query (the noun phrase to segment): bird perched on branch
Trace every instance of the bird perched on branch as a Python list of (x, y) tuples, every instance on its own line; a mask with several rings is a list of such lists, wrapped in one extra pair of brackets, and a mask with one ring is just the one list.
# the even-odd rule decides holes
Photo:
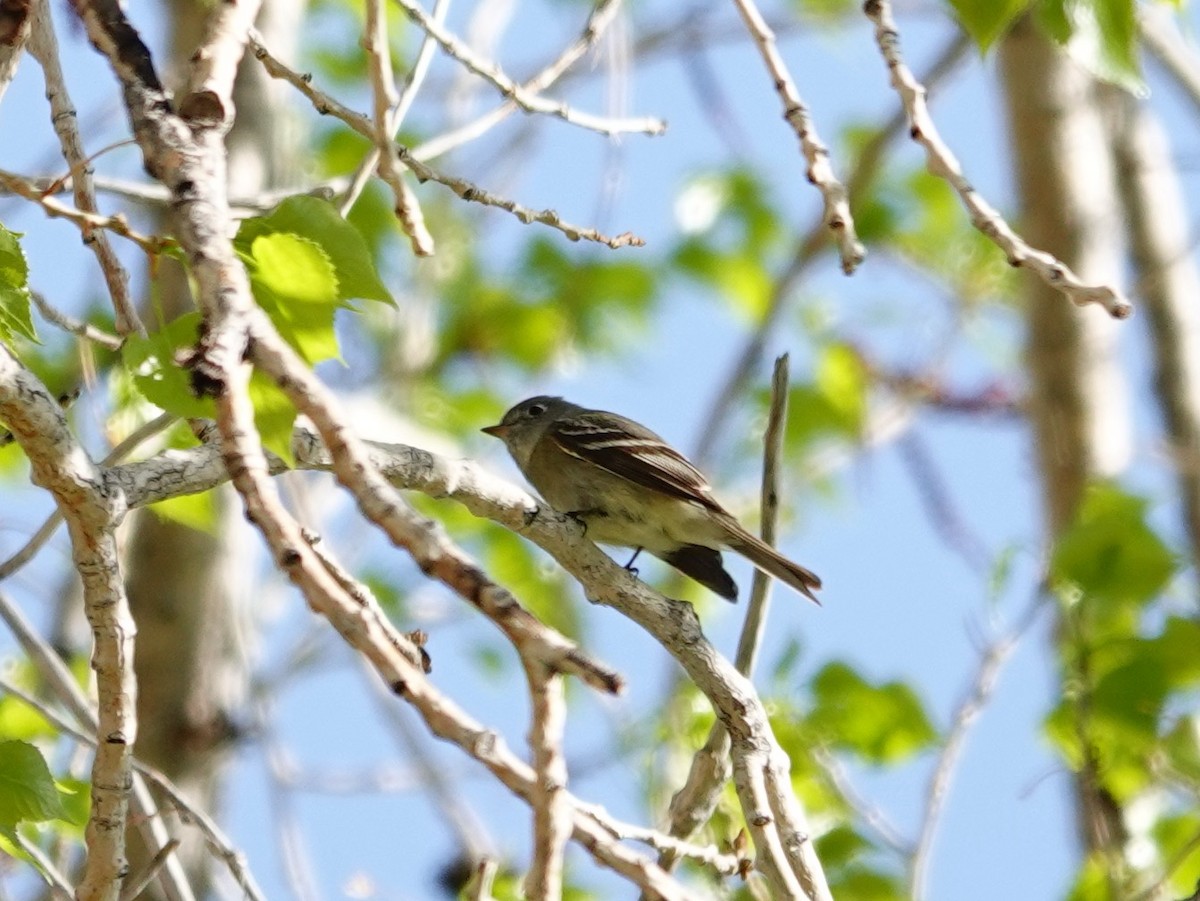
[(524, 400), (505, 413), (500, 423), (481, 430), (502, 440), (527, 480), (554, 509), (584, 523), (587, 537), (599, 543), (645, 550), (728, 600), (736, 601), (737, 586), (724, 568), (720, 550), (728, 547), (759, 568), (819, 604), (812, 590), (822, 587), (817, 575), (790, 560), (749, 532), (714, 498), (708, 481), (692, 463), (651, 430), (618, 414), (580, 407), (559, 397), (539, 396)]

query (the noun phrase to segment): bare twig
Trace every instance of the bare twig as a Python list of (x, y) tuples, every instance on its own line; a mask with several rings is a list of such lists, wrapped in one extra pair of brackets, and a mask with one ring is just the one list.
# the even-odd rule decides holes
[(909, 860), (909, 875), (910, 897), (918, 900), (925, 897), (930, 853), (950, 783), (961, 755), (964, 742), (971, 726), (989, 700), (1003, 665), (1044, 607), (1044, 595), (1039, 591), (1012, 629), (989, 644), (982, 654), (975, 674), (965, 696), (956, 709), (950, 728), (941, 749), (927, 788), (920, 830)]
[(853, 273), (865, 256), (865, 249), (857, 237), (846, 188), (834, 174), (827, 148), (818, 136), (810, 115), (776, 45), (775, 36), (753, 0), (733, 0), (760, 52), (783, 106), (784, 118), (794, 131), (800, 143), (801, 151), (807, 163), (807, 178), (821, 193), (824, 203), (823, 222), (838, 247), (843, 271), (848, 275)]
[(179, 847), (180, 843), (178, 839), (173, 839), (158, 850), (142, 871), (127, 878), (123, 886), (118, 901), (133, 901), (147, 888), (167, 862), (168, 858)]
[(458, 60), (471, 71), (490, 82), (506, 97), (528, 112), (546, 114), (575, 125), (607, 135), (626, 133), (661, 134), (667, 129), (665, 123), (654, 118), (619, 119), (595, 116), (575, 110), (563, 102), (550, 100), (526, 90), (503, 72), (495, 63), (480, 57), (435, 20), (414, 0), (395, 0), (398, 4), (419, 27), (436, 40), (446, 53)]
[[(59, 49), (52, 22), (50, 0), (36, 0), (28, 50), (38, 60), (43, 72), (46, 96), (50, 105), (52, 123), (58, 136), (62, 154), (69, 167), (75, 206), (82, 213), (98, 214), (98, 209), (92, 179), (91, 161), (87, 158), (79, 131), (76, 111), (70, 99), (61, 66)], [(93, 252), (104, 276), (115, 313), (117, 332), (122, 335), (145, 332), (130, 292), (128, 275), (110, 244), (103, 228), (85, 225), (81, 229), (82, 240)]]
[[(343, 217), (347, 216), (357, 200), (371, 175), (376, 170), (385, 151), (392, 155), (392, 143), (424, 81), (436, 49), (436, 42), (427, 34), (423, 40), (416, 59), (406, 78), (402, 91), (391, 103), (386, 120), (385, 137), (372, 146), (351, 177), (349, 183), (338, 202), (339, 212)], [(449, 6), (449, 0), (435, 0), (433, 19), (439, 23), (443, 22)]]
[(566, 716), (566, 703), (562, 677), (537, 660), (528, 660), (524, 662), (529, 687), (532, 713), (529, 738), (536, 778), (536, 785), (531, 801), (533, 808), (533, 862), (524, 882), (525, 896), (533, 901), (553, 901), (561, 897), (565, 845), (570, 835), (571, 811), (566, 798), (567, 768), (562, 748)]
[(39, 291), (31, 291), (30, 295), (39, 311), (46, 320), (68, 332), (98, 344), (110, 350), (119, 350), (123, 343), (123, 339), (97, 328), (90, 323), (75, 319), (50, 304)]
[[(669, 831), (672, 836), (687, 838), (710, 819), (731, 771), (729, 759), (730, 742), (722, 723), (715, 722), (704, 745), (695, 752), (684, 784), (673, 794), (669, 807)], [(764, 463), (761, 498), (761, 534), (764, 541), (774, 543), (778, 510), (778, 464), (786, 421), (788, 381), (788, 355), (784, 354), (776, 360), (772, 382), (772, 393), (764, 444)], [(738, 672), (751, 677), (769, 609), (771, 578), (755, 570), (747, 612), (739, 638), (735, 660)], [(660, 854), (659, 863), (669, 871), (676, 861), (672, 851)]]
[[(643, 246), (645, 241), (629, 232), (611, 237), (594, 229), (575, 225), (564, 221), (553, 209), (534, 210), (488, 192), (467, 180), (442, 174), (423, 163), (406, 147), (397, 144), (397, 152), (400, 162), (410, 169), (420, 181), (433, 181), (450, 189), (462, 199), (505, 210), (526, 224), (536, 222), (558, 230), (572, 240), (588, 240), (616, 249), (628, 246)], [(297, 73), (273, 56), (256, 33), (251, 32), (251, 46), (269, 74), (289, 82), (308, 99), (319, 113), (333, 115), (370, 141), (375, 139), (374, 127), (366, 116), (351, 110), (314, 86), (310, 77)]]
[(1025, 268), (1039, 276), (1045, 283), (1061, 292), (1077, 305), (1098, 304), (1114, 318), (1123, 319), (1131, 315), (1133, 308), (1128, 299), (1111, 285), (1087, 285), (1064, 263), (1047, 252), (1031, 247), (1013, 231), (998, 211), (985, 200), (963, 174), (960, 163), (942, 139), (926, 105), (926, 90), (903, 61), (900, 51), (899, 33), (892, 13), (890, 0), (866, 0), (864, 11), (874, 24), (877, 44), (891, 75), (891, 83), (897, 92), (909, 121), (910, 137), (925, 149), (927, 167), (932, 174), (946, 181), (958, 194), (969, 214), (972, 225), (1003, 250), (1010, 265)]
[(133, 229), (122, 214), (109, 216), (68, 206), (44, 194), (33, 184), (22, 176), (0, 169), (0, 190), (17, 195), (38, 204), (49, 217), (66, 219), (76, 225), (86, 237), (98, 229), (110, 231), (135, 243), (148, 254), (156, 255), (170, 244), (170, 239), (144, 235)]
[[(762, 540), (768, 544), (775, 544), (779, 505), (779, 466), (787, 417), (789, 374), (789, 356), (785, 353), (776, 359), (772, 379), (772, 391), (764, 439), (762, 483), (760, 505), (760, 528)], [(735, 664), (739, 672), (751, 679), (765, 626), (770, 604), (771, 579), (756, 568), (746, 614), (735, 655)]]
[(414, 253), (418, 256), (431, 256), (434, 251), (434, 241), (425, 224), (418, 200), (403, 178), (403, 168), (399, 162), (391, 121), (391, 111), (400, 104), (396, 93), (391, 61), (385, 4), (386, 0), (366, 0), (366, 21), (363, 45), (367, 55), (374, 105), (374, 137), (375, 145), (380, 154), (379, 165), (380, 176), (391, 189), (394, 197), (394, 213), (408, 237)]

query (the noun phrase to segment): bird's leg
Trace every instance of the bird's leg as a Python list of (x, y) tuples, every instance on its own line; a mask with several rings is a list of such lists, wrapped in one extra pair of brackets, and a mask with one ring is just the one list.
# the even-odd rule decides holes
[(589, 509), (570, 511), (563, 514), (578, 523), (582, 528), (583, 537), (586, 537), (588, 529), (587, 517), (595, 517), (607, 515), (600, 509)]
[(633, 566), (634, 563), (642, 551), (643, 547), (637, 547), (629, 561), (625, 564), (624, 568), (636, 577), (639, 575), (639, 570)]

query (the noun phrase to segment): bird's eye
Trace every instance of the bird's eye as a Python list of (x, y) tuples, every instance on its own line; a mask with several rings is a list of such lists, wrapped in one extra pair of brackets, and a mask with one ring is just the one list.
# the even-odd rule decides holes
[(544, 404), (532, 404), (528, 409), (528, 415), (531, 417), (539, 417), (545, 413), (547, 408)]

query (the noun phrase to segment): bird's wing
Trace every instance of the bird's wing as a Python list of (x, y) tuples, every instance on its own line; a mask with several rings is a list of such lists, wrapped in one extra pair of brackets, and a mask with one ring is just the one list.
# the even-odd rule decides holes
[(680, 453), (672, 448), (655, 433), (635, 422), (610, 413), (594, 418), (586, 412), (575, 416), (570, 424), (556, 424), (548, 434), (564, 452), (625, 478), (647, 489), (719, 509), (711, 494), (711, 488), (703, 474)]

